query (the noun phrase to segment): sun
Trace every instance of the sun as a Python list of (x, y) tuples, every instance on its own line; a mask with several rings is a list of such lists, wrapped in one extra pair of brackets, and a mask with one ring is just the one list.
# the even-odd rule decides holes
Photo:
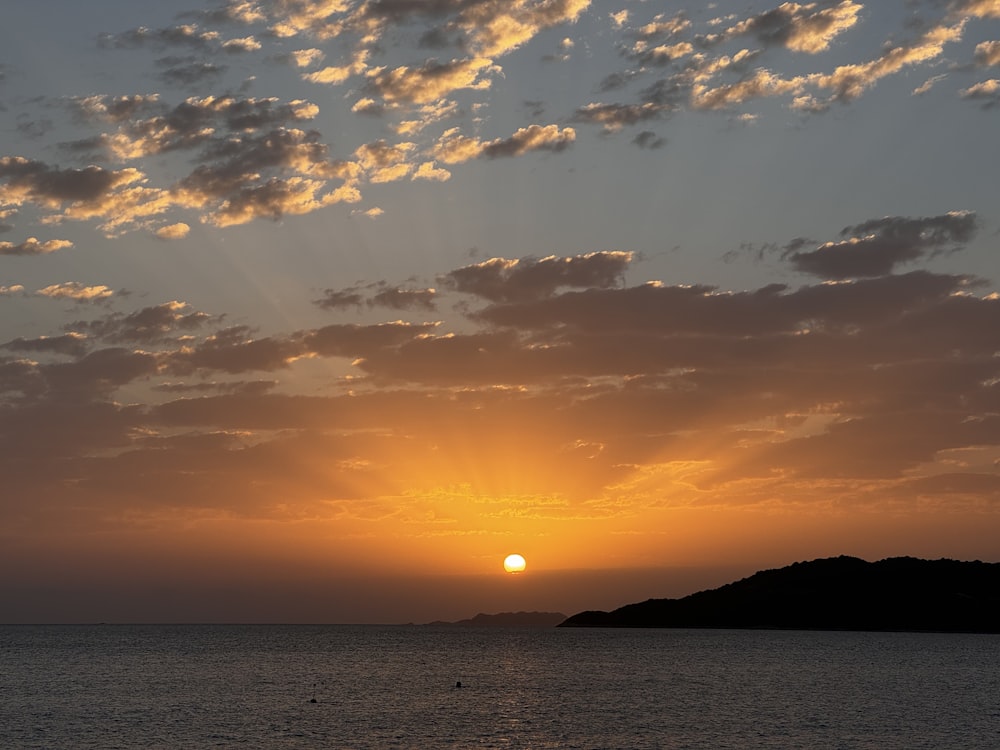
[(519, 573), (524, 571), (526, 566), (525, 558), (519, 554), (510, 554), (504, 559), (503, 566), (506, 572), (511, 573)]

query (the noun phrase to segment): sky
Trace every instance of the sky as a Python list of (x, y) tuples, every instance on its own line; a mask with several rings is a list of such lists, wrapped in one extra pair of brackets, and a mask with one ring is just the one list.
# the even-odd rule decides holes
[[(579, 612), (714, 587), (764, 568), (838, 555), (1000, 560), (1000, 149), (1000, 0), (921, 0), (705, 3), (622, 0), (172, 0), (8, 2), (0, 34), (0, 622), (421, 622), (516, 610)], [(505, 574), (501, 561), (511, 551), (527, 558), (525, 573)]]

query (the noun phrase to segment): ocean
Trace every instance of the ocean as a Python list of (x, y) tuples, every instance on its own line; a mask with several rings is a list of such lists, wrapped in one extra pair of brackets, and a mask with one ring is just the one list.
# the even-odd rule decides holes
[(0, 749), (123, 748), (653, 748), (660, 749), (791, 748), (808, 749), (1000, 749), (1000, 635), (782, 631), (469, 628), (426, 626), (360, 626), (84, 625), (78, 626), (0, 626)]

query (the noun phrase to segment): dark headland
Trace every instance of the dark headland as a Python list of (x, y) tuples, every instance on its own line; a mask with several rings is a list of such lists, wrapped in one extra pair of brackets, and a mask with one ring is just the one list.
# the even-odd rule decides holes
[(929, 560), (906, 557), (890, 558), (875, 562), (844, 556), (797, 563), (783, 568), (763, 571), (716, 589), (698, 592), (679, 599), (651, 599), (609, 611), (585, 611), (568, 618), (559, 627), (728, 628), (959, 632), (1000, 633), (1000, 563)]
[(428, 625), (445, 625), (467, 627), (551, 627), (558, 625), (567, 619), (565, 614), (556, 612), (522, 612), (504, 612), (493, 614), (480, 613), (471, 618), (452, 622), (438, 621), (428, 623)]

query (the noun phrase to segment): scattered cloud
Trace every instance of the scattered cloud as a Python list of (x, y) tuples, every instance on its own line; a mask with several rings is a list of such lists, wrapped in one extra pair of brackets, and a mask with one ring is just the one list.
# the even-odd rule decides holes
[(978, 83), (960, 91), (960, 96), (966, 99), (983, 102), (985, 107), (989, 108), (1000, 102), (1000, 79), (990, 79)]
[(980, 43), (976, 46), (974, 54), (974, 63), (980, 67), (987, 67), (1000, 66), (1000, 41), (990, 41)]
[(37, 291), (37, 295), (57, 299), (67, 299), (75, 302), (86, 303), (101, 302), (113, 296), (114, 292), (106, 286), (100, 285), (89, 286), (80, 282), (72, 281), (47, 286)]
[(158, 228), (155, 233), (158, 238), (168, 240), (174, 240), (186, 238), (190, 232), (190, 226), (182, 222), (168, 225)]
[(633, 138), (632, 142), (639, 147), (645, 149), (659, 149), (666, 145), (666, 139), (657, 135), (652, 131), (642, 131)]
[(40, 241), (34, 237), (30, 237), (20, 243), (16, 244), (10, 242), (0, 241), (0, 255), (42, 255), (73, 247), (73, 242), (66, 240), (54, 240)]
[(445, 131), (434, 150), (434, 157), (447, 164), (455, 164), (478, 158), (494, 158), (519, 156), (530, 151), (561, 151), (568, 147), (575, 141), (576, 133), (573, 128), (560, 128), (555, 124), (542, 126), (534, 124), (518, 130), (509, 137), (486, 141), (462, 135), (457, 128)]
[(826, 278), (835, 279), (880, 276), (890, 273), (898, 265), (915, 261), (926, 255), (952, 251), (971, 240), (977, 231), (976, 214), (966, 211), (955, 211), (940, 216), (914, 219), (898, 217), (888, 217), (845, 228), (841, 233), (842, 241), (826, 243), (811, 251), (796, 250), (787, 256), (797, 270)]

